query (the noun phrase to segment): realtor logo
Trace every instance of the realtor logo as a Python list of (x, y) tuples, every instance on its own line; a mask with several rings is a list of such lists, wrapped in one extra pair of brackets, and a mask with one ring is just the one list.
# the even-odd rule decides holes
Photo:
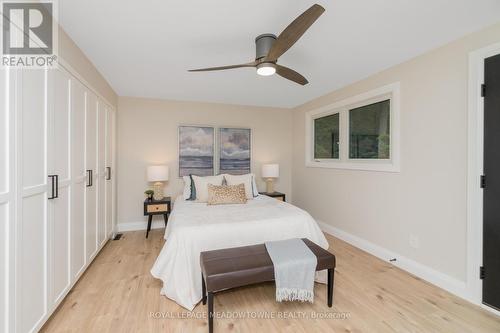
[(53, 67), (56, 63), (57, 26), (54, 16), (54, 1), (2, 1), (2, 66), (13, 67), (37, 68), (44, 67)]

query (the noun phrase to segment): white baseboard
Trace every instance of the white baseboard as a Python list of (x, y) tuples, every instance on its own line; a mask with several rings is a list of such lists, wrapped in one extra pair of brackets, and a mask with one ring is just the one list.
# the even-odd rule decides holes
[[(147, 228), (147, 221), (140, 221), (138, 222), (132, 222), (122, 223), (118, 222), (116, 228), (117, 232), (124, 232), (131, 231), (146, 230)], [(153, 221), (152, 224), (151, 229), (158, 229), (166, 227), (163, 220), (159, 221)]]
[(459, 297), (463, 298), (474, 303), (468, 293), (466, 282), (455, 278), (403, 256), (359, 237), (351, 234), (328, 224), (324, 222), (317, 221), (323, 231), (344, 241), (387, 262), (391, 259), (397, 259), (390, 263), (395, 266), (404, 270)]

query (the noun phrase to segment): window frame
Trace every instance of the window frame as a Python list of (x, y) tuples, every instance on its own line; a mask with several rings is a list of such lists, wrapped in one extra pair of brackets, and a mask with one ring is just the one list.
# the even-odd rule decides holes
[[(400, 84), (397, 82), (354, 96), (350, 97), (332, 104), (306, 112), (305, 131), (306, 136), (305, 141), (305, 161), (306, 167), (311, 167), (343, 169), (374, 171), (391, 172), (400, 172), (400, 121), (399, 117), (400, 111)], [(350, 131), (349, 120), (349, 110), (379, 102), (385, 100), (390, 100), (390, 148), (389, 159), (369, 159), (359, 158), (353, 159), (349, 158)], [(326, 116), (339, 113), (339, 159), (314, 159), (314, 120)]]

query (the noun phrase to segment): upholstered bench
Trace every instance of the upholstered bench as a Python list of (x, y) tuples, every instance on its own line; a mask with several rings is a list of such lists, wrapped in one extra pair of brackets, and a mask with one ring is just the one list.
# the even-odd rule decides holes
[[(202, 301), (205, 305), (208, 297), (208, 308), (209, 332), (213, 333), (213, 296), (214, 292), (237, 287), (274, 280), (274, 269), (273, 264), (264, 244), (255, 245), (201, 252), (200, 261), (202, 273)], [(302, 240), (317, 257), (317, 271), (328, 269), (328, 280), (327, 291), (328, 307), (332, 306), (333, 298), (334, 270), (336, 262), (334, 255), (306, 238)]]

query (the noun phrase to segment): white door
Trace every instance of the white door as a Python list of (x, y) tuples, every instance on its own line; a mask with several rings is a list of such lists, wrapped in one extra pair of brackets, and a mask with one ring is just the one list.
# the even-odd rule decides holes
[(14, 206), (13, 197), (14, 192), (12, 187), (16, 184), (9, 181), (12, 162), (9, 157), (13, 151), (13, 143), (11, 137), (13, 131), (11, 127), (14, 123), (9, 116), (12, 103), (9, 103), (9, 72), (5, 69), (0, 69), (0, 332), (10, 332), (12, 323), (9, 313), (9, 300), (14, 294), (11, 289), (12, 279), (8, 280), (12, 272), (11, 268), (14, 262), (13, 251), (8, 250), (12, 247), (13, 233), (13, 228), (15, 224), (13, 210)]
[(48, 158), (49, 173), (55, 182), (55, 198), (49, 201), (49, 238), (50, 242), (49, 247), (50, 252), (49, 261), (50, 272), (49, 273), (50, 305), (55, 305), (65, 294), (70, 285), (70, 206), (71, 180), (70, 163), (71, 137), (70, 76), (61, 69), (51, 69), (49, 73), (48, 87), (50, 116)]
[(85, 142), (86, 104), (87, 94), (82, 84), (73, 78), (71, 81), (71, 107), (72, 111), (71, 126), (71, 143), (71, 159), (72, 163), (71, 168), (72, 175), (71, 202), (71, 225), (70, 230), (71, 234), (70, 238), (71, 248), (71, 278), (73, 282), (84, 270), (86, 263), (86, 254), (85, 247), (86, 241), (85, 214), (85, 198), (87, 181), (85, 163)]
[(47, 312), (47, 288), (48, 234), (47, 207), (48, 199), (53, 194), (47, 168), (47, 127), (48, 117), (46, 101), (46, 88), (47, 72), (43, 70), (26, 70), (17, 72), (17, 82), (18, 98), (17, 113), (18, 175), (17, 182), (18, 190), (17, 194), (16, 249), (16, 315), (17, 331), (26, 332), (37, 329)]
[(105, 143), (106, 151), (106, 158), (105, 156), (107, 170), (105, 187), (106, 227), (106, 233), (107, 237), (111, 237), (113, 230), (113, 209), (114, 205), (113, 198), (113, 188), (115, 176), (115, 169), (113, 164), (114, 126), (114, 112), (108, 107), (106, 107), (106, 145)]
[(107, 238), (106, 235), (106, 218), (105, 211), (106, 207), (105, 196), (106, 168), (105, 162), (106, 152), (106, 108), (103, 102), (99, 99), (98, 104), (98, 118), (97, 125), (98, 129), (97, 162), (97, 211), (98, 216), (97, 221), (98, 228), (97, 232), (98, 236), (98, 246), (103, 245)]
[(87, 262), (90, 262), (96, 253), (97, 249), (97, 201), (96, 180), (97, 158), (97, 97), (91, 92), (87, 90), (86, 126), (86, 147), (85, 151), (87, 179), (85, 203), (86, 237), (86, 256)]

